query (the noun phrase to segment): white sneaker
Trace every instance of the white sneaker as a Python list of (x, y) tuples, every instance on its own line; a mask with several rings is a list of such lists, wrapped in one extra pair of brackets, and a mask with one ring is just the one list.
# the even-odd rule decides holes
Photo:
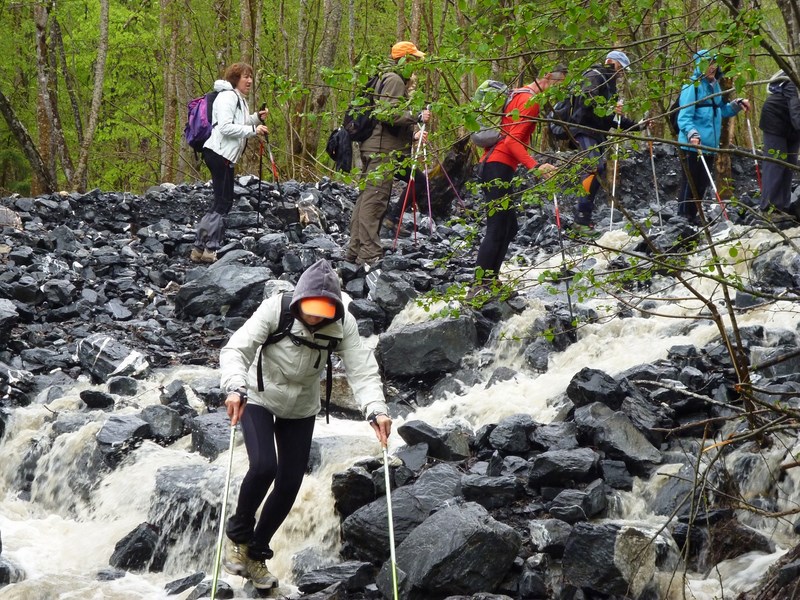
[(278, 579), (269, 570), (266, 565), (265, 561), (259, 560), (255, 560), (247, 558), (246, 569), (247, 567), (247, 576), (250, 580), (255, 588), (262, 590), (278, 587)]
[(238, 544), (226, 537), (225, 542), (223, 556), (223, 566), (228, 573), (245, 577), (247, 574), (247, 564), (249, 560), (247, 556), (247, 544)]

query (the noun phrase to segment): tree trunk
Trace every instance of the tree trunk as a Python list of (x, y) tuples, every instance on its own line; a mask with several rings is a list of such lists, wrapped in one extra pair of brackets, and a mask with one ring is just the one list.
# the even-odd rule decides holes
[(102, 100), (106, 61), (108, 50), (109, 18), (109, 0), (100, 0), (100, 14), (98, 47), (94, 77), (94, 86), (90, 112), (85, 136), (80, 148), (80, 153), (77, 167), (71, 183), (73, 188), (79, 191), (85, 191), (87, 183), (88, 163), (90, 147), (93, 141), (99, 118)]
[(53, 19), (51, 31), (53, 45), (55, 46), (58, 57), (58, 62), (61, 69), (70, 102), (73, 115), (78, 143), (82, 143), (83, 137), (83, 130), (82, 117), (80, 112), (79, 103), (76, 92), (77, 85), (73, 74), (69, 69), (66, 60), (66, 54), (61, 33), (60, 25), (56, 19)]
[[(0, 112), (29, 162), (34, 175), (34, 179), (38, 184), (42, 192), (52, 192), (56, 190), (57, 184), (53, 174), (36, 147), (34, 141), (25, 127), (18, 119), (6, 96), (0, 90)], [(35, 195), (38, 191), (34, 192), (33, 187), (31, 193)]]
[(162, 40), (168, 44), (162, 58), (164, 90), (164, 101), (160, 155), (160, 182), (175, 182), (175, 162), (176, 154), (174, 147), (176, 141), (177, 117), (177, 92), (178, 52), (180, 28), (180, 9), (175, 0), (161, 0), (161, 24)]
[(408, 23), (406, 17), (406, 11), (405, 0), (397, 0), (397, 18), (396, 41), (405, 40), (408, 27)]
[(325, 83), (321, 75), (324, 69), (332, 67), (335, 61), (340, 34), (342, 15), (342, 0), (324, 0), (324, 13), (326, 17), (322, 39), (322, 44), (317, 59), (314, 71), (316, 75), (315, 84), (312, 88), (309, 110), (316, 118), (312, 117), (311, 121), (317, 123), (317, 126), (307, 127), (305, 134), (304, 150), (306, 154), (305, 158), (315, 158), (319, 144), (320, 132), (320, 120), (324, 112), (331, 89)]
[[(308, 55), (309, 49), (308, 42), (309, 8), (310, 0), (300, 0), (298, 10), (298, 35), (296, 51), (296, 66), (294, 70), (296, 77), (296, 81), (308, 81), (307, 76)], [(302, 165), (305, 150), (302, 130), (305, 122), (302, 116), (307, 109), (307, 97), (304, 93), (294, 102), (290, 119), (291, 128), (290, 132), (292, 163), (292, 170), (293, 176), (296, 167)]]
[(254, 65), (254, 57), (253, 53), (254, 45), (254, 33), (253, 10), (250, 0), (240, 0), (240, 21), (241, 25), (240, 46), (240, 58), (244, 61)]
[(411, 20), (410, 27), (410, 40), (418, 46), (420, 43), (420, 37), (422, 17), (422, 0), (412, 0)]
[(48, 51), (47, 38), (49, 15), (49, 6), (42, 4), (36, 4), (33, 11), (36, 35), (37, 79), (39, 91), (37, 106), (37, 125), (41, 160), (47, 172), (47, 176), (40, 179), (36, 178), (32, 181), (31, 194), (55, 191), (57, 181), (53, 135), (53, 122), (52, 107), (54, 103), (49, 99), (52, 90)]
[[(719, 193), (722, 198), (726, 199), (730, 197), (733, 191), (730, 182), (732, 181), (731, 160), (730, 154), (724, 153), (719, 153), (716, 158), (715, 165), (715, 177)], [(720, 139), (720, 148), (728, 148), (734, 138), (735, 118), (727, 118), (722, 120), (722, 127)], [(720, 85), (723, 90), (733, 87), (733, 83), (730, 78), (724, 77), (720, 80)], [(726, 94), (725, 101), (729, 100)]]

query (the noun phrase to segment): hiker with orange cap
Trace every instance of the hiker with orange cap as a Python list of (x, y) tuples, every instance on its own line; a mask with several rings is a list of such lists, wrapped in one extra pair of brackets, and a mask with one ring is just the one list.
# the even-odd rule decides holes
[[(262, 346), (269, 335), (278, 331), (283, 309), (283, 295), (278, 294), (265, 299), (257, 310), (231, 337), (220, 353), (221, 388), (226, 391), (225, 405), (232, 425), (241, 424), (250, 465), (240, 487), (236, 509), (227, 523), (223, 565), (228, 572), (249, 578), (257, 589), (270, 589), (278, 584), (265, 562), (273, 556), (270, 541), (292, 508), (307, 468), (316, 417), (320, 410), (320, 376), (332, 347), (342, 360), (353, 395), (382, 445), (387, 443), (392, 423), (385, 400), (378, 366), (372, 351), (362, 343), (355, 318), (347, 309), (348, 297), (342, 295), (338, 277), (326, 260), (318, 260), (299, 277), (289, 304), (291, 327), (286, 335), (274, 343)], [(263, 501), (260, 517), (256, 521), (256, 514)]]
[[(408, 94), (407, 86), (412, 73), (411, 63), (424, 58), (425, 54), (410, 41), (401, 41), (392, 46), (391, 53), (392, 64), (379, 79), (375, 87), (376, 124), (370, 136), (359, 145), (366, 184), (358, 198), (351, 218), (349, 243), (345, 257), (348, 261), (372, 267), (382, 258), (384, 251), (380, 241), (380, 228), (388, 211), (393, 179), (409, 181), (411, 169), (388, 168), (384, 165), (398, 164), (409, 156), (412, 143), (421, 136), (426, 140), (426, 132), (416, 129), (417, 123), (427, 123), (430, 119), (430, 110), (413, 113), (407, 107)], [(418, 200), (425, 187), (424, 173), (416, 172), (414, 176)], [(390, 217), (390, 226), (396, 226), (401, 216), (398, 212)]]

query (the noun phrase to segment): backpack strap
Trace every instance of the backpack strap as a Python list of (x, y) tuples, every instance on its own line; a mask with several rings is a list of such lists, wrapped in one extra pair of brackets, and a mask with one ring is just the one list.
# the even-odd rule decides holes
[(262, 361), (262, 354), (266, 346), (276, 343), (288, 335), (290, 335), (291, 329), (294, 322), (294, 318), (291, 313), (290, 308), (292, 297), (292, 293), (284, 292), (281, 299), (281, 311), (278, 326), (265, 340), (260, 347), (257, 359), (257, 388), (259, 392), (264, 392)]

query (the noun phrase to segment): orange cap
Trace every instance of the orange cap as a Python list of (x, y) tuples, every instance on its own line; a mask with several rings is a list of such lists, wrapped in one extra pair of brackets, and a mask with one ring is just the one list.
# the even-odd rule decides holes
[(335, 302), (329, 298), (321, 297), (315, 297), (311, 298), (306, 298), (300, 301), (300, 307), (303, 313), (307, 315), (331, 319), (335, 317), (337, 307)]
[(409, 41), (401, 41), (392, 46), (391, 53), (391, 57), (396, 60), (404, 57), (410, 55), (421, 59), (425, 57), (425, 54), (418, 49), (415, 44)]

